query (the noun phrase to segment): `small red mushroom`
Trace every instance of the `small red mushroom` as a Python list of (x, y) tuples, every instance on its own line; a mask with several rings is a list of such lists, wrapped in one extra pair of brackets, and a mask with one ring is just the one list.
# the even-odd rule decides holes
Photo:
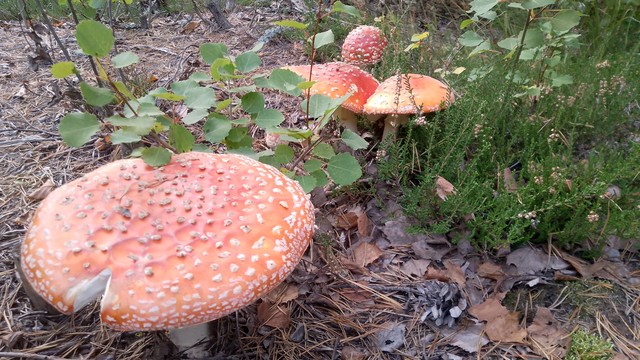
[(446, 108), (455, 102), (455, 96), (448, 86), (438, 80), (428, 76), (417, 74), (403, 74), (393, 76), (383, 81), (374, 94), (369, 97), (364, 108), (364, 115), (386, 115), (383, 139), (390, 135), (395, 136), (397, 126), (407, 122), (409, 115), (435, 112)]
[[(312, 69), (310, 65), (289, 66), (285, 68), (295, 73), (304, 78), (316, 82), (310, 89), (308, 96), (319, 94), (334, 98), (338, 98), (347, 95), (350, 91), (352, 94), (341, 106), (336, 112), (336, 116), (340, 121), (343, 126), (353, 131), (357, 131), (357, 118), (356, 114), (362, 114), (366, 102), (370, 95), (374, 93), (380, 83), (370, 74), (356, 66), (340, 62), (331, 62), (324, 64), (315, 64)], [(312, 72), (311, 78), (309, 78), (310, 72)]]
[(378, 63), (382, 57), (384, 49), (387, 45), (387, 41), (379, 28), (372, 26), (363, 25), (357, 27), (350, 32), (345, 39), (342, 49), (342, 57), (345, 62), (361, 66), (366, 65), (372, 65)]
[(139, 159), (120, 160), (106, 165), (53, 191), (40, 205), (34, 216), (21, 249), (21, 265), (24, 278), (46, 301), (62, 313), (71, 314), (102, 294), (101, 315), (103, 323), (117, 330), (132, 331), (180, 328), (203, 323), (222, 317), (252, 303), (278, 285), (296, 266), (309, 244), (314, 224), (314, 208), (301, 187), (276, 169), (244, 156), (193, 152), (175, 155), (170, 163), (160, 168), (151, 168)]

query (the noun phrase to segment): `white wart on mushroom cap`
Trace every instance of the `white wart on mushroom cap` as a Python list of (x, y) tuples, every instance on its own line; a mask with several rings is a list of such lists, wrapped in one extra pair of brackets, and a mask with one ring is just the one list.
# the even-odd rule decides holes
[(138, 159), (121, 160), (111, 163), (57, 189), (44, 200), (36, 212), (21, 249), (21, 264), (27, 281), (51, 304), (63, 313), (71, 313), (87, 303), (86, 294), (103, 294), (101, 320), (109, 326), (121, 330), (152, 330), (184, 327), (209, 321), (224, 316), (253, 302), (279, 284), (296, 266), (310, 242), (314, 221), (313, 206), (300, 186), (274, 168), (243, 156), (201, 153), (176, 154), (167, 166), (153, 169)]
[(357, 27), (350, 32), (345, 39), (342, 49), (342, 57), (345, 62), (358, 65), (370, 65), (375, 64), (381, 60), (384, 49), (387, 45), (387, 41), (379, 28), (372, 26), (363, 25)]

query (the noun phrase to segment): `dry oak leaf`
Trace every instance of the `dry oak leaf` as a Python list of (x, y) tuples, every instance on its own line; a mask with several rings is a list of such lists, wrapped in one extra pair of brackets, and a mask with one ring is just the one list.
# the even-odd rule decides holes
[(288, 302), (294, 300), (298, 297), (299, 293), (299, 289), (297, 285), (292, 284), (288, 283), (283, 283), (271, 291), (266, 295), (266, 299), (273, 304), (280, 304)]
[(531, 343), (530, 345), (537, 354), (551, 360), (558, 359), (563, 359), (567, 352), (571, 341), (570, 335), (553, 316), (549, 308), (542, 307), (538, 307), (537, 311), (532, 323), (527, 329)]
[(431, 262), (430, 260), (420, 259), (412, 259), (407, 261), (400, 266), (400, 271), (404, 274), (410, 276), (416, 276), (420, 277), (424, 275), (427, 270), (429, 265)]
[(459, 286), (464, 287), (466, 282), (464, 274), (459, 266), (455, 264), (450, 261), (446, 260), (444, 263), (446, 269), (438, 269), (434, 267), (429, 267), (425, 275), (425, 278), (431, 280), (438, 280), (444, 282), (453, 282), (459, 285)]
[(438, 196), (441, 200), (446, 201), (448, 196), (452, 194), (456, 195), (457, 191), (453, 185), (449, 181), (442, 177), (437, 175), (436, 180), (436, 192)]
[(353, 258), (355, 263), (363, 267), (367, 266), (378, 259), (384, 252), (376, 245), (360, 241), (352, 250)]
[(474, 305), (468, 310), (471, 315), (482, 321), (488, 321), (492, 320), (497, 317), (506, 316), (509, 312), (507, 308), (502, 305), (500, 300), (495, 297), (490, 297), (480, 304)]
[(496, 342), (524, 343), (527, 335), (527, 330), (524, 328), (520, 328), (519, 323), (519, 312), (508, 312), (508, 314), (496, 317), (487, 322), (485, 327), (485, 331), (490, 340)]
[(285, 329), (289, 326), (291, 322), (290, 315), (290, 309), (288, 308), (276, 305), (267, 300), (263, 300), (258, 306), (257, 311), (257, 317), (261, 324), (275, 328), (281, 329)]

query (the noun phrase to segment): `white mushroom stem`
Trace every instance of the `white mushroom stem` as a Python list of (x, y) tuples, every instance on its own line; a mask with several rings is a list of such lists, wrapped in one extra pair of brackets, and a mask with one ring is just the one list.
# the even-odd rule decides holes
[(392, 137), (391, 140), (395, 140), (397, 133), (397, 128), (401, 125), (408, 123), (409, 116), (407, 115), (389, 114), (391, 115), (386, 116), (382, 139), (385, 140), (390, 136)]
[(347, 109), (341, 106), (334, 112), (334, 115), (337, 120), (339, 124), (345, 128), (357, 133), (358, 129), (357, 128), (357, 124), (358, 120), (357, 116), (354, 112)]
[(190, 360), (212, 356), (207, 346), (209, 345), (207, 339), (211, 338), (210, 322), (206, 322), (198, 325), (169, 330), (169, 337), (173, 343), (177, 347), (179, 352), (184, 352)]

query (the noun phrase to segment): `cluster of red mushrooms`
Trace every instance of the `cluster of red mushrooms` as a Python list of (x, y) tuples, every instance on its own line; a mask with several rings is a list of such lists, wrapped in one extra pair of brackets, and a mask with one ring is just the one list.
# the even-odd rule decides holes
[[(312, 238), (314, 223), (314, 209), (308, 197), (299, 185), (274, 168), (244, 156), (193, 152), (174, 155), (170, 163), (162, 167), (152, 168), (139, 159), (120, 160), (101, 167), (53, 191), (38, 207), (22, 245), (19, 270), (27, 292), (40, 297), (51, 307), (64, 314), (72, 314), (101, 296), (101, 320), (109, 327), (126, 331), (177, 329), (196, 326), (232, 313), (262, 297), (284, 280), (301, 259)], [(311, 75), (311, 66), (293, 66), (288, 69), (315, 81), (310, 94), (323, 94), (336, 98), (352, 93), (342, 107), (342, 116), (346, 127), (356, 131), (355, 115), (378, 114), (412, 114), (439, 110), (455, 100), (447, 86), (430, 77), (414, 74), (395, 76), (381, 83), (357, 66), (371, 65), (380, 60), (386, 41), (378, 28), (363, 25), (349, 34), (343, 46), (343, 62), (316, 65)], [(206, 325), (198, 327), (195, 335), (175, 330), (173, 340), (187, 347), (209, 335)], [(395, 132), (399, 119), (387, 120), (385, 135)]]
[(387, 41), (378, 27), (362, 25), (350, 32), (343, 43), (342, 52), (343, 62), (332, 62), (324, 64), (289, 66), (285, 68), (294, 72), (300, 76), (314, 82), (307, 95), (321, 94), (333, 98), (338, 98), (351, 93), (351, 95), (336, 112), (336, 116), (344, 127), (356, 132), (358, 115), (372, 122), (386, 115), (383, 140), (390, 136), (395, 137), (398, 126), (408, 122), (408, 116), (435, 112), (446, 108), (456, 100), (453, 92), (447, 85), (436, 79), (425, 75), (408, 73), (393, 76), (380, 83), (363, 68), (376, 64), (381, 60)]

